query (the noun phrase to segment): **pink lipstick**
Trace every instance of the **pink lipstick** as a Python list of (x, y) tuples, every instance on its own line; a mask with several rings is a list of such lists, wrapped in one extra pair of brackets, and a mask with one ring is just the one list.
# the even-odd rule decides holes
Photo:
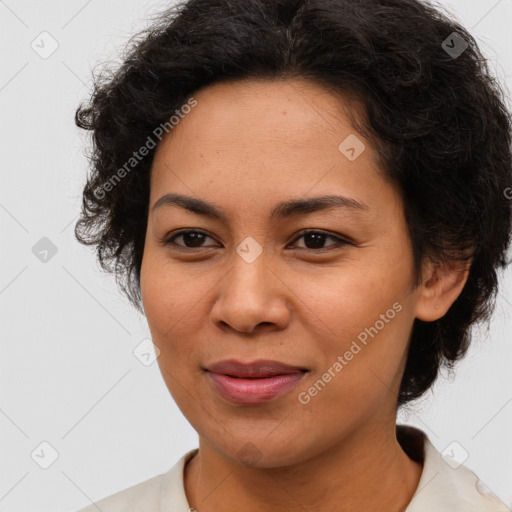
[(260, 360), (250, 363), (244, 363), (234, 360), (225, 360), (211, 365), (206, 368), (208, 376), (216, 389), (223, 397), (232, 402), (244, 405), (249, 405), (263, 403), (280, 397), (296, 386), (306, 373), (307, 369), (289, 365), (275, 361), (265, 360)]

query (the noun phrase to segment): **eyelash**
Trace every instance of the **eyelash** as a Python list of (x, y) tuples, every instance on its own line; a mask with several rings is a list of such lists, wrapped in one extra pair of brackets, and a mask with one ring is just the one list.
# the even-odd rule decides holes
[[(325, 252), (334, 248), (339, 248), (342, 246), (349, 245), (353, 246), (356, 244), (337, 236), (331, 234), (331, 233), (320, 230), (313, 230), (311, 229), (300, 232), (296, 238), (291, 242), (294, 243), (300, 239), (310, 234), (324, 235), (327, 238), (335, 239), (338, 242), (324, 248), (314, 249), (303, 247), (298, 248), (302, 250), (312, 251), (318, 253)], [(180, 248), (180, 250), (195, 252), (204, 247), (189, 247), (182, 245), (176, 244), (173, 240), (180, 236), (190, 233), (198, 233), (211, 238), (208, 234), (200, 230), (190, 230), (183, 230), (166, 239), (163, 243), (164, 246), (174, 245)]]

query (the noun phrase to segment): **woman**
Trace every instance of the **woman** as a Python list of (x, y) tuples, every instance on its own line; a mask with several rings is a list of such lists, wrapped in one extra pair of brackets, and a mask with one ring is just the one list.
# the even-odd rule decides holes
[(79, 242), (97, 245), (103, 269), (114, 272), (124, 292), (147, 318), (163, 378), (176, 403), (199, 436), (199, 448), (185, 453), (168, 472), (96, 502), (83, 510), (208, 512), (300, 510), (315, 511), (508, 511), (466, 466), (446, 462), (421, 429), (396, 424), (397, 408), (423, 395), (433, 384), (441, 367), (458, 361), (468, 350), (471, 325), (489, 318), (510, 239), (512, 174), (511, 126), (502, 91), (490, 75), (474, 39), (461, 26), (427, 4), (412, 0), (242, 0), (191, 0), (167, 11), (133, 44), (121, 68), (110, 78), (98, 81), (90, 104), (77, 109), (77, 125), (94, 132), (93, 171), (85, 188), (82, 216), (75, 229)]

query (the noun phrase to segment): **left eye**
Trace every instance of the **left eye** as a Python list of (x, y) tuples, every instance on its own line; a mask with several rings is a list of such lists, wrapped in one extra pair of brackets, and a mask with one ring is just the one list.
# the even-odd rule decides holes
[[(301, 233), (299, 237), (294, 240), (294, 242), (303, 238), (306, 247), (299, 247), (308, 249), (315, 250), (327, 248), (332, 246), (347, 245), (351, 245), (351, 243), (341, 238), (322, 231), (312, 230)], [(330, 238), (336, 242), (328, 246), (324, 247), (325, 240)]]

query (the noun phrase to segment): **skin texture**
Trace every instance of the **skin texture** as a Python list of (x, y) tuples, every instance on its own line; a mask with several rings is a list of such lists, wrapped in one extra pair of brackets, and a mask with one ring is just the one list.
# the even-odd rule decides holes
[[(149, 215), (141, 273), (141, 289), (144, 308), (154, 343), (160, 352), (158, 360), (162, 376), (178, 406), (199, 435), (199, 452), (185, 468), (185, 489), (190, 505), (200, 512), (267, 511), (294, 509), (313, 511), (404, 511), (417, 487), (422, 467), (406, 455), (396, 440), (395, 429), (398, 391), (414, 317), (428, 322), (443, 316), (462, 289), (469, 271), (424, 265), (423, 283), (414, 289), (412, 251), (399, 194), (377, 167), (376, 155), (369, 142), (358, 134), (366, 149), (352, 162), (337, 147), (349, 134), (356, 134), (344, 112), (347, 103), (319, 85), (305, 80), (290, 79), (277, 81), (247, 81), (216, 84), (193, 94), (198, 103), (159, 144), (152, 169)], [(296, 388), (273, 401), (251, 406), (230, 403), (216, 392), (203, 368), (210, 363), (233, 358), (247, 362), (268, 358), (310, 370)], [(272, 208), (283, 200), (339, 194), (367, 204), (365, 212), (338, 208), (297, 215), (277, 221), (269, 218)], [(374, 324), (397, 302), (402, 308), (307, 404), (299, 403), (298, 394), (309, 389), (349, 348), (360, 333)], [(224, 211), (227, 221), (212, 219), (170, 204), (152, 211), (155, 202), (170, 191), (202, 199)], [(201, 230), (209, 236), (187, 252), (184, 237), (174, 238), (175, 246), (163, 243), (183, 228)], [(339, 245), (328, 236), (317, 245), (308, 245), (299, 232), (305, 229), (321, 230), (350, 241), (355, 245)], [(256, 240), (264, 251), (250, 264), (235, 251), (247, 236)], [(249, 460), (240, 454), (250, 452)]]

